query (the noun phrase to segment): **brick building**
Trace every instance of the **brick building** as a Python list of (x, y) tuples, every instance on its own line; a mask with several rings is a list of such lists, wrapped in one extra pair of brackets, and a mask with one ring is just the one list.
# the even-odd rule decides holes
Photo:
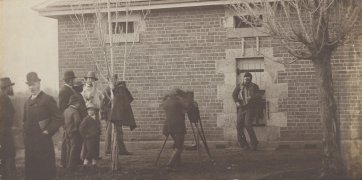
[[(294, 63), (281, 64), (273, 60), (292, 61), (292, 56), (275, 40), (247, 26), (237, 26), (238, 20), (233, 12), (225, 5), (228, 1), (218, 0), (160, 0), (148, 2), (140, 0), (135, 2), (130, 9), (132, 13), (129, 17), (129, 33), (127, 38), (124, 34), (117, 34), (122, 38), (117, 38), (117, 46), (114, 50), (116, 73), (123, 73), (123, 51), (125, 39), (132, 40), (132, 51), (126, 63), (126, 80), (135, 100), (132, 105), (134, 109), (135, 117), (139, 127), (133, 132), (124, 132), (129, 140), (160, 140), (164, 138), (161, 134), (164, 115), (160, 105), (162, 97), (171, 89), (175, 87), (194, 90), (196, 99), (199, 104), (206, 135), (209, 141), (225, 141), (236, 145), (236, 110), (231, 95), (243, 72), (248, 71), (252, 72), (254, 82), (265, 91), (264, 97), (265, 101), (263, 115), (255, 124), (256, 133), (261, 142), (320, 142), (322, 134), (319, 111), (318, 98), (313, 66), (311, 61), (301, 60)], [(91, 1), (83, 0), (77, 2), (84, 2), (81, 10), (73, 1), (65, 0), (52, 0), (33, 8), (43, 16), (58, 19), (59, 59), (59, 73), (72, 69), (81, 77), (89, 70), (94, 70), (94, 63), (88, 55), (92, 54), (80, 27), (76, 22), (74, 14), (84, 13), (86, 22), (84, 27), (91, 36), (89, 41), (92, 45), (97, 46), (96, 20), (91, 10)], [(342, 46), (333, 55), (333, 72), (336, 98), (339, 109), (338, 116), (341, 120), (343, 139), (348, 140), (362, 140), (362, 85), (362, 55), (362, 39), (360, 35), (355, 41), (353, 46), (349, 44)], [(124, 13), (125, 9), (121, 7), (112, 7), (112, 11), (120, 11), (121, 15), (116, 21), (113, 17), (112, 23), (117, 23), (121, 26), (125, 25)], [(150, 14), (144, 19), (139, 9), (151, 9)], [(97, 57), (102, 57), (102, 50), (93, 50)], [(105, 65), (104, 61), (99, 59), (100, 69), (104, 71)], [(102, 1), (102, 11), (106, 12), (106, 1)], [(358, 23), (355, 31), (361, 31), (362, 24)]]

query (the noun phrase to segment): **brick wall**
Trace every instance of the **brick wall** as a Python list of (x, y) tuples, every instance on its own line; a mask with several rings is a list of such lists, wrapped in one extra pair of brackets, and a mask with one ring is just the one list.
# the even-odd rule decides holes
[[(135, 99), (132, 105), (139, 128), (132, 132), (125, 131), (126, 139), (145, 140), (163, 139), (161, 132), (164, 119), (164, 114), (159, 105), (163, 96), (170, 90), (175, 87), (186, 89), (191, 89), (195, 91), (195, 97), (199, 104), (206, 134), (209, 140), (223, 140), (223, 127), (217, 127), (217, 113), (222, 112), (224, 106), (221, 99), (217, 97), (218, 92), (217, 85), (224, 83), (224, 75), (216, 70), (217, 63), (225, 60), (225, 49), (239, 49), (241, 44), (239, 39), (227, 38), (225, 29), (222, 24), (222, 19), (225, 15), (225, 10), (223, 6), (215, 7), (183, 8), (166, 10), (152, 10), (150, 14), (145, 21), (146, 25), (145, 31), (140, 33), (140, 42), (133, 45), (132, 52), (126, 64), (126, 82)], [(310, 140), (319, 140), (321, 136), (321, 130), (318, 106), (317, 88), (316, 88), (313, 65), (308, 61), (303, 60), (285, 66), (285, 70), (278, 73), (277, 83), (288, 83), (288, 97), (279, 100), (279, 110), (287, 112), (287, 126), (280, 129), (280, 139), (289, 141)], [(355, 47), (359, 56), (348, 46), (340, 47), (333, 57), (333, 69), (336, 91), (336, 96), (340, 108), (338, 114), (342, 121), (345, 137), (352, 137), (350, 129), (356, 129), (352, 135), (361, 137), (361, 123), (357, 120), (361, 113), (361, 86), (357, 86), (361, 81), (361, 52), (362, 48), (361, 37)], [(59, 29), (59, 72), (61, 76), (65, 70), (72, 69), (79, 77), (85, 75), (87, 71), (95, 69), (94, 63), (91, 57), (97, 57), (96, 61), (100, 64), (100, 68), (104, 73), (105, 66), (102, 56), (102, 50), (95, 48), (93, 54), (89, 49), (79, 26), (71, 20), (69, 16), (58, 17)], [(291, 57), (281, 45), (267, 37), (262, 37), (260, 41), (260, 47), (273, 47), (273, 55), (290, 61)], [(123, 67), (123, 44), (115, 48), (116, 68), (117, 73), (122, 73)], [(85, 16), (88, 21), (86, 28), (91, 34), (95, 34), (95, 25), (92, 16)], [(245, 48), (255, 47), (255, 38), (246, 38)], [(96, 34), (89, 39), (91, 44), (96, 48), (97, 38)], [(231, 93), (230, 95), (220, 98), (231, 98)], [(192, 133), (188, 131), (189, 137)]]

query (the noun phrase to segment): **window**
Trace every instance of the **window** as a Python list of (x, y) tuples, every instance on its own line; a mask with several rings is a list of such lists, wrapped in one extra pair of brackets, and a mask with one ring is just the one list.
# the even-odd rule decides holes
[(262, 95), (262, 99), (260, 103), (260, 107), (258, 110), (257, 116), (253, 121), (253, 125), (256, 126), (265, 126), (266, 124), (266, 120), (269, 119), (268, 114), (269, 116), (268, 109), (268, 103), (265, 97), (265, 78), (264, 63), (264, 59), (262, 58), (239, 58), (241, 59), (236, 59), (237, 63), (236, 72), (237, 78), (237, 82), (235, 83), (239, 84), (242, 80), (245, 73), (248, 72), (252, 74), (252, 82), (258, 85), (260, 90), (259, 89), (259, 93)]
[(248, 15), (244, 15), (246, 16), (242, 16), (247, 20), (245, 21), (252, 23), (250, 24), (249, 24), (243, 21), (241, 17), (237, 16), (234, 16), (234, 28), (251, 28), (253, 24), (254, 27), (262, 27), (262, 24), (259, 22), (263, 20), (263, 16), (261, 15), (259, 15), (259, 18), (255, 18), (255, 17)]
[[(120, 13), (118, 14), (112, 13), (111, 22), (112, 42), (115, 43), (127, 43), (140, 42), (140, 38), (139, 37), (141, 32), (144, 32), (146, 27), (144, 19), (139, 13), (133, 13), (132, 15), (124, 16), (126, 15)], [(108, 17), (104, 15), (103, 20), (104, 36), (107, 44), (110, 40), (109, 36)]]
[(112, 22), (112, 33), (115, 34), (122, 34), (126, 33), (126, 28), (128, 29), (127, 32), (128, 33), (134, 33), (135, 28), (134, 27), (134, 22)]

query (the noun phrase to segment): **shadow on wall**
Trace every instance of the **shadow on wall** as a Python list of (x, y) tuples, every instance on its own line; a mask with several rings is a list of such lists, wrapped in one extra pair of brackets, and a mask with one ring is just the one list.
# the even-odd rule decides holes
[[(26, 92), (15, 92), (14, 96), (10, 97), (12, 101), (13, 105), (15, 109), (15, 114), (13, 128), (13, 133), (14, 137), (15, 145), (17, 149), (22, 149), (24, 148), (23, 139), (23, 121), (24, 105), (25, 101), (30, 97), (30, 93)], [(47, 88), (42, 91), (54, 97), (58, 105), (58, 95), (57, 91)], [(60, 138), (59, 133), (57, 133), (55, 137), (56, 138)]]

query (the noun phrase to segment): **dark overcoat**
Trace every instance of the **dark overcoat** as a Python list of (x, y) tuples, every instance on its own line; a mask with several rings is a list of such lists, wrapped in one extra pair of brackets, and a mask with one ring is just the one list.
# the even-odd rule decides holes
[(70, 87), (66, 85), (64, 85), (59, 92), (59, 110), (60, 108), (61, 112), (64, 112), (65, 110), (68, 106), (69, 100), (72, 95), (75, 94), (75, 90)]
[(163, 101), (162, 106), (165, 111), (166, 117), (166, 118), (163, 129), (163, 133), (164, 135), (173, 134), (185, 134), (186, 132), (185, 117), (185, 108), (178, 98), (175, 96), (169, 96)]
[(81, 104), (79, 108), (78, 109), (81, 119), (81, 120), (85, 118), (87, 116), (87, 112), (86, 105), (85, 101), (81, 93), (77, 92), (75, 92), (75, 95), (79, 97), (81, 100)]
[(108, 109), (108, 120), (122, 125), (123, 126), (130, 126), (132, 131), (136, 126), (136, 123), (134, 117), (133, 111), (131, 105), (131, 104), (134, 99), (132, 95), (128, 89), (124, 86), (118, 84), (112, 91), (113, 91), (113, 107), (110, 100), (111, 95), (110, 88), (107, 88), (105, 93), (105, 97), (103, 101), (102, 106), (106, 106), (101, 108), (104, 109), (102, 110)]
[(15, 157), (15, 150), (14, 141), (11, 129), (12, 129), (13, 122), (14, 116), (15, 111), (12, 103), (10, 99), (7, 94), (1, 93), (0, 94), (0, 146), (0, 159), (6, 158), (10, 158)]
[[(63, 125), (64, 119), (62, 114), (57, 106), (56, 102), (53, 97), (50, 96), (43, 92), (40, 92), (37, 97), (33, 99), (29, 98), (25, 103), (24, 108), (24, 133), (25, 155), (25, 179), (37, 180), (41, 180), (45, 179), (50, 180), (55, 178), (56, 171), (54, 147), (52, 137), (57, 131), (59, 127)], [(49, 133), (48, 135), (41, 133), (46, 129)]]

